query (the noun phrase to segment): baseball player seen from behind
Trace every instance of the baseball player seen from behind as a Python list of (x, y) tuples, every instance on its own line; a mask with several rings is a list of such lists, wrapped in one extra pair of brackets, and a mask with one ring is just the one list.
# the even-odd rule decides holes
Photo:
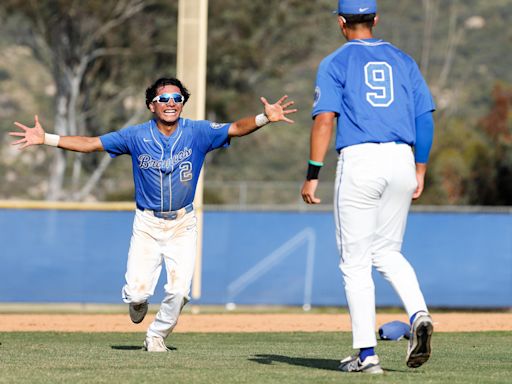
[(412, 368), (419, 367), (430, 358), (433, 325), (413, 268), (400, 252), (411, 199), (417, 199), (422, 193), (429, 154), (433, 137), (433, 112), (435, 108), (430, 92), (414, 60), (390, 43), (373, 37), (372, 29), (378, 21), (376, 0), (338, 0), (338, 24), (347, 42), (324, 59), (319, 66), (312, 114), (314, 121), (311, 131), (310, 154), (307, 176), (301, 191), (303, 199), (308, 205), (321, 202), (315, 195), (318, 183), (318, 175), (328, 148), (335, 118), (337, 120), (336, 149), (339, 154), (336, 177), (334, 202), (337, 243), (340, 254), (340, 268), (343, 276), (346, 296), (351, 317), (353, 345), (359, 352), (342, 360), (339, 369), (345, 372), (383, 373), (380, 362), (374, 350), (377, 343), (375, 329), (375, 295), (372, 277), (372, 267), (376, 268), (393, 287), (402, 301), (411, 323), (411, 333), (406, 358), (407, 365)]
[(177, 78), (160, 78), (146, 90), (146, 105), (153, 115), (152, 120), (97, 137), (59, 136), (45, 133), (36, 115), (35, 126), (31, 128), (16, 122), (22, 132), (9, 132), (20, 139), (12, 143), (22, 149), (32, 145), (46, 144), (73, 151), (82, 152), (106, 151), (113, 157), (125, 154), (131, 155), (135, 190), (136, 209), (127, 263), (126, 282), (122, 290), (122, 299), (129, 304), (130, 319), (135, 323), (140, 323), (148, 311), (148, 298), (153, 295), (164, 261), (167, 278), (164, 298), (155, 319), (149, 326), (143, 346), (149, 352), (164, 352), (168, 350), (164, 341), (176, 325), (183, 306), (189, 301), (190, 286), (195, 262), (197, 233), (193, 203), (197, 182), (206, 154), (215, 149), (229, 146), (231, 138), (250, 134), (266, 124), (281, 121), (294, 123), (286, 116), (298, 110), (289, 108), (295, 103), (284, 96), (272, 105), (262, 96), (261, 98), (265, 113), (240, 119), (232, 123), (216, 123), (208, 121), (196, 121), (180, 117), (182, 110), (191, 94)]

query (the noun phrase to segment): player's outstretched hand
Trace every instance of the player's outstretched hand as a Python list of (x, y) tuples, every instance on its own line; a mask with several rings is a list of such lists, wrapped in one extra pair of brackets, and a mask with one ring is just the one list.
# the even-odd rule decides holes
[(299, 109), (289, 109), (294, 103), (294, 101), (290, 101), (284, 102), (288, 97), (287, 95), (283, 95), (275, 104), (270, 104), (265, 97), (261, 97), (260, 99), (264, 106), (265, 114), (271, 122), (284, 121), (288, 123), (294, 123), (294, 121), (286, 117), (286, 115), (297, 112)]
[(305, 181), (301, 190), (301, 194), (303, 199), (305, 203), (310, 204), (317, 204), (321, 203), (321, 199), (317, 198), (315, 195), (316, 190), (318, 185), (318, 181), (317, 179), (313, 179), (311, 180), (307, 180)]
[(13, 123), (22, 130), (21, 132), (17, 131), (13, 131), (9, 132), (10, 137), (11, 136), (21, 137), (22, 138), (11, 143), (13, 145), (17, 145), (19, 149), (23, 149), (29, 146), (34, 145), (39, 145), (44, 143), (45, 132), (39, 122), (37, 114), (35, 117), (35, 126), (31, 128), (24, 125), (18, 122)]

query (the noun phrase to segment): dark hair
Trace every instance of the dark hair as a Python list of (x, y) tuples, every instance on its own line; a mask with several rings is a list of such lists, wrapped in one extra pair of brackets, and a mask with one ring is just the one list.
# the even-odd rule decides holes
[(184, 105), (190, 97), (190, 93), (181, 82), (181, 81), (176, 78), (160, 78), (153, 83), (150, 87), (146, 89), (146, 105), (149, 110), (149, 106), (152, 101), (157, 95), (158, 89), (165, 86), (170, 85), (176, 86), (180, 89), (180, 93), (184, 96)]
[(346, 23), (347, 27), (352, 29), (356, 27), (357, 25), (362, 24), (368, 29), (372, 29), (376, 15), (376, 13), (373, 13), (369, 14), (338, 14), (341, 16), (346, 20)]

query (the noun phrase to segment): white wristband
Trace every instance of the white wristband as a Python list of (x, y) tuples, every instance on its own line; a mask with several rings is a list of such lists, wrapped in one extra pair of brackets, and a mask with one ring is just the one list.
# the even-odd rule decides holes
[(45, 133), (44, 142), (44, 144), (57, 147), (59, 143), (60, 139), (60, 136), (55, 134), (51, 134)]
[(270, 121), (267, 116), (263, 113), (256, 115), (255, 119), (255, 123), (257, 127), (261, 127), (269, 123)]

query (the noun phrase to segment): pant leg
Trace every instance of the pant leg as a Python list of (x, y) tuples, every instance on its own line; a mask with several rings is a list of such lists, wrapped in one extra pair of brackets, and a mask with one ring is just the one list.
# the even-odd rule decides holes
[(127, 268), (125, 276), (126, 282), (122, 290), (122, 298), (125, 303), (141, 303), (147, 300), (154, 292), (161, 271), (162, 257), (157, 239), (160, 229), (154, 220), (146, 215), (142, 211), (137, 210), (135, 216), (127, 263)]
[(345, 290), (351, 318), (354, 348), (372, 347), (377, 344), (375, 333), (375, 298), (374, 285), (371, 274), (372, 270), (371, 251), (377, 225), (378, 215), (381, 203), (380, 198), (386, 185), (381, 173), (381, 166), (378, 156), (379, 151), (378, 144), (365, 144), (349, 147), (342, 151), (338, 163), (335, 196), (335, 214), (337, 230), (337, 240), (341, 256), (340, 267), (344, 280)]
[(166, 224), (170, 225), (168, 229), (169, 236), (166, 240), (162, 248), (165, 262), (167, 277), (167, 283), (164, 288), (165, 290), (165, 296), (161, 304), (160, 309), (153, 322), (150, 326), (147, 333), (148, 336), (159, 336), (165, 338), (172, 332), (176, 325), (183, 306), (190, 300), (189, 296), (197, 249), (197, 235), (196, 218), (194, 212), (190, 212), (181, 219), (177, 221), (170, 221)]
[(413, 155), (411, 149), (405, 145), (389, 145), (389, 158), (392, 162), (389, 166), (392, 171), (388, 180), (388, 184), (382, 196), (382, 202), (379, 214), (376, 235), (372, 249), (374, 266), (393, 287), (402, 301), (409, 317), (418, 311), (427, 309), (414, 269), (401, 253), (401, 248), (412, 196), (417, 184), (415, 173), (415, 167)]

